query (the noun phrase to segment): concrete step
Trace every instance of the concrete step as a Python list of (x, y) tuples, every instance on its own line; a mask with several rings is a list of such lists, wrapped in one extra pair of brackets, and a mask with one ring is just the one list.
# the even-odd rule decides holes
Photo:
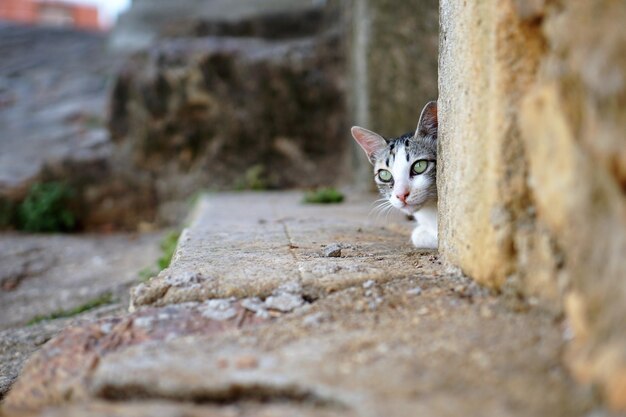
[[(315, 299), (323, 295), (370, 280), (384, 281), (413, 274), (417, 265), (417, 252), (412, 250), (409, 241), (411, 222), (398, 215), (388, 224), (372, 222), (370, 218), (371, 204), (361, 198), (339, 205), (309, 205), (301, 203), (302, 193), (237, 193), (205, 197), (199, 202), (190, 225), (181, 235), (178, 248), (170, 267), (146, 284), (136, 287), (132, 294), (132, 308), (148, 305), (155, 306), (214, 298), (268, 297), (281, 286), (300, 286), (304, 298)], [(326, 247), (335, 245), (341, 248), (340, 255), (330, 256), (325, 255)]]
[[(561, 364), (562, 331), (553, 317), (528, 307), (522, 312), (512, 309), (510, 299), (496, 296), (455, 272), (446, 271), (434, 251), (417, 251), (409, 245), (411, 225), (400, 216), (378, 223), (369, 214), (371, 197), (352, 199), (338, 206), (301, 205), (299, 193), (212, 194), (202, 199), (188, 228), (183, 232), (172, 266), (132, 292), (132, 312), (120, 318), (102, 320), (66, 330), (33, 357), (4, 403), (4, 412), (17, 415), (74, 416), (179, 416), (260, 416), (411, 416), (416, 415), (439, 416), (582, 416), (588, 411), (590, 395), (571, 383)], [(340, 244), (342, 252), (327, 256), (324, 245)]]

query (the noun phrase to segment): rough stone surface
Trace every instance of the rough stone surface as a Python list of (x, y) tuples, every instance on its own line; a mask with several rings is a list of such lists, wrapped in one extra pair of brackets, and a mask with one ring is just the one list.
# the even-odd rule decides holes
[[(0, 397), (4, 396), (17, 376), (25, 360), (44, 343), (69, 324), (123, 312), (128, 304), (128, 288), (137, 282), (140, 269), (153, 264), (159, 255), (158, 242), (160, 234), (154, 233), (140, 236), (118, 235), (104, 237), (86, 236), (28, 236), (13, 234), (0, 234)], [(28, 322), (38, 316), (45, 316), (62, 310), (67, 311), (101, 296), (106, 293), (112, 293), (112, 303), (69, 318), (43, 322), (28, 326)]]
[[(469, 285), (469, 281), (444, 275), (417, 275), (376, 286), (382, 301), (376, 310), (368, 307), (371, 296), (358, 286), (343, 290), (319, 300), (306, 309), (257, 326), (178, 338), (173, 336), (159, 343), (128, 344), (100, 356), (80, 379), (80, 390), (65, 395), (63, 402), (52, 400), (46, 392), (60, 390), (56, 387), (76, 388), (78, 382), (70, 372), (43, 373), (41, 367), (54, 368), (50, 359), (43, 361), (64, 339), (53, 341), (32, 360), (25, 374), (5, 402), (4, 410), (16, 416), (25, 406), (34, 411), (46, 402), (54, 407), (39, 415), (57, 415), (77, 409), (88, 415), (99, 415), (97, 409), (104, 409), (114, 415), (140, 415), (133, 403), (163, 403), (167, 414), (192, 408), (197, 412), (236, 412), (247, 416), (252, 403), (256, 415), (283, 415), (285, 409), (297, 415), (431, 415), (532, 416), (539, 415), (584, 416), (591, 403), (589, 393), (576, 388), (559, 364), (560, 334), (556, 332), (551, 318), (536, 311), (520, 315), (510, 311), (497, 299), (486, 295), (464, 296), (452, 288)], [(57, 365), (75, 349), (77, 342), (69, 332), (64, 337), (68, 347), (54, 358)], [(314, 326), (303, 327), (304, 320), (321, 312), (327, 317)], [(418, 282), (425, 289), (418, 299), (405, 293)], [(486, 307), (496, 313), (487, 321), (479, 312)], [(123, 331), (118, 337), (125, 341), (134, 331)], [(41, 375), (53, 376), (42, 386)], [(423, 255), (422, 262), (425, 266), (432, 255)], [(33, 388), (43, 392), (35, 398)]]
[[(151, 306), (141, 306), (134, 294), (136, 311), (128, 315), (79, 324), (62, 332), (32, 357), (3, 404), (2, 412), (12, 416), (111, 415), (120, 416), (167, 415), (364, 416), (394, 415), (471, 416), (586, 416), (594, 405), (592, 392), (574, 385), (561, 363), (563, 323), (536, 308), (519, 313), (508, 308), (506, 298), (498, 297), (455, 272), (447, 272), (435, 252), (414, 250), (409, 243), (411, 225), (400, 215), (382, 224), (367, 216), (367, 205), (356, 196), (339, 206), (301, 205), (298, 193), (214, 194), (202, 200), (182, 238), (170, 271), (147, 284), (156, 288), (169, 278), (169, 285)], [(343, 242), (345, 254), (343, 258), (326, 258), (319, 253), (322, 243)], [(271, 298), (288, 294), (302, 297), (288, 308), (272, 308)], [(175, 274), (183, 268), (188, 272), (199, 271), (199, 275)], [(195, 302), (183, 302), (195, 294), (202, 296)], [(210, 287), (201, 276), (214, 278)], [(168, 298), (169, 292), (177, 290), (179, 296)]]
[(0, 400), (4, 397), (11, 387), (18, 375), (24, 363), (29, 356), (59, 332), (67, 323), (64, 319), (55, 321), (42, 323), (34, 326), (0, 331)]
[(107, 355), (134, 345), (157, 345), (159, 341), (176, 338), (191, 334), (200, 334), (208, 335), (262, 320), (247, 313), (239, 304), (229, 302), (228, 308), (233, 310), (234, 314), (227, 316), (217, 316), (216, 312), (223, 310), (216, 306), (194, 303), (181, 304), (161, 309), (146, 309), (125, 317), (116, 317), (103, 319), (65, 329), (60, 335), (47, 344), (29, 360), (22, 372), (20, 380), (12, 387), (7, 402), (7, 409), (36, 409), (44, 406), (85, 399), (88, 395), (85, 391), (87, 381), (91, 373)]
[(602, 1), (552, 2), (508, 1), (470, 2), (441, 1), (440, 112), (440, 156), (438, 177), (440, 200), (440, 250), (445, 258), (479, 281), (541, 301), (546, 308), (558, 312), (565, 308), (574, 338), (569, 347), (570, 364), (579, 380), (600, 385), (603, 398), (615, 409), (626, 411), (626, 335), (623, 324), (626, 313), (626, 261), (626, 209), (625, 188), (626, 157), (623, 134), (626, 129), (626, 36), (623, 28), (626, 6), (621, 2)]
[(39, 235), (31, 236), (8, 233), (0, 235), (0, 330), (24, 326), (28, 322), (37, 316), (44, 316), (60, 310), (67, 310), (81, 305), (106, 293), (111, 293), (119, 306), (127, 304), (127, 289), (138, 282), (140, 269), (153, 265), (160, 255), (158, 244), (160, 233), (148, 233), (137, 235), (85, 236), (43, 236)]
[(513, 114), (523, 92), (534, 80), (542, 45), (532, 36), (534, 32), (523, 26), (510, 1), (498, 2), (472, 2), (462, 3), (443, 0), (441, 6), (440, 94), (438, 103), (440, 127), (438, 176), (440, 223), (440, 249), (448, 261), (460, 266), (470, 276), (485, 284), (500, 286), (515, 267), (514, 229), (516, 220), (524, 215), (522, 203), (526, 193), (525, 170), (520, 133)]
[(328, 1), (296, 0), (266, 0), (262, 2), (251, 0), (207, 0), (203, 1), (183, 0), (173, 3), (166, 0), (140, 0), (134, 2), (129, 10), (121, 16), (114, 30), (109, 43), (114, 50), (129, 51), (148, 48), (155, 40), (165, 37), (219, 36), (256, 37), (270, 39), (301, 37), (314, 34), (324, 29), (327, 24), (336, 22), (337, 14), (333, 12), (333, 8), (327, 7)]
[(151, 182), (137, 172), (128, 174), (113, 155), (115, 150), (106, 127), (106, 106), (111, 79), (118, 60), (105, 52), (105, 36), (75, 30), (22, 26), (0, 22), (0, 141), (0, 229), (15, 222), (15, 206), (23, 200), (32, 184), (39, 182), (56, 181), (63, 182), (74, 192), (70, 205), (80, 228), (93, 229), (109, 229), (114, 228), (135, 229), (139, 222), (154, 220), (155, 202)]
[[(311, 298), (371, 279), (382, 280), (413, 274), (416, 262), (413, 258), (408, 237), (411, 225), (406, 220), (403, 229), (396, 226), (381, 226), (368, 221), (369, 206), (362, 199), (339, 205), (307, 205), (301, 203), (302, 194), (297, 192), (272, 194), (262, 193), (208, 195), (201, 201), (194, 222), (181, 235), (176, 253), (170, 267), (151, 280), (134, 288), (131, 297), (132, 306), (157, 305), (229, 297), (269, 297), (281, 286), (298, 284), (299, 289), (295, 292)], [(341, 258), (326, 258), (320, 250), (328, 242), (344, 241), (355, 234), (359, 237), (343, 249)]]
[(161, 203), (188, 198), (200, 188), (269, 188), (331, 184), (341, 178), (349, 142), (346, 135), (342, 56), (340, 38), (334, 33), (295, 40), (268, 41), (252, 38), (211, 37), (162, 41), (144, 53), (133, 56), (117, 79), (112, 98), (110, 127), (119, 147), (126, 149), (133, 165), (154, 177), (158, 199)]

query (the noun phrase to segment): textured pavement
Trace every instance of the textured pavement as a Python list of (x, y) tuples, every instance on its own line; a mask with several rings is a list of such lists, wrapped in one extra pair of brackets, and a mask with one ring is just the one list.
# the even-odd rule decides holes
[[(494, 295), (441, 264), (435, 251), (417, 251), (408, 244), (412, 225), (400, 216), (377, 222), (370, 214), (370, 196), (331, 206), (302, 205), (300, 193), (211, 194), (201, 201), (182, 237), (172, 267), (132, 291), (132, 312), (117, 318), (103, 319), (65, 330), (33, 356), (5, 401), (3, 411), (9, 415), (168, 416), (414, 416), (583, 416), (593, 408), (593, 395), (572, 383), (561, 363), (564, 325), (555, 317), (507, 297)], [(340, 257), (329, 256), (326, 245), (340, 244)]]

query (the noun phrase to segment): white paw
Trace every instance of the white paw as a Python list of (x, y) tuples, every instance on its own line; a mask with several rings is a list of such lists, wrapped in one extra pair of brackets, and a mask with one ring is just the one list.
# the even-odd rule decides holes
[(438, 241), (437, 236), (430, 231), (423, 227), (417, 226), (413, 231), (411, 236), (411, 240), (413, 244), (416, 248), (425, 249), (437, 249), (438, 245)]

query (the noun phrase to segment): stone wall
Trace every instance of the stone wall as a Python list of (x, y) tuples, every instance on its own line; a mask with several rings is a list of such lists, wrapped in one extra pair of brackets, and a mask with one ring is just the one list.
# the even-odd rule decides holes
[(626, 15), (626, 3), (606, 0), (548, 1), (483, 0), (475, 2), (440, 1), (441, 14), (439, 96), (440, 134), (439, 190), (440, 198), (440, 250), (447, 261), (482, 283), (536, 302), (556, 313), (565, 312), (567, 319), (566, 335), (574, 337), (566, 354), (573, 373), (582, 382), (598, 384), (604, 397), (613, 408), (626, 410), (626, 280), (626, 81), (626, 31), (622, 30)]
[(121, 43), (133, 48), (135, 32), (140, 31), (150, 39), (146, 47), (130, 55), (116, 80), (111, 97), (109, 126), (120, 162), (152, 176), (159, 205), (159, 220), (174, 221), (186, 208), (179, 204), (202, 189), (266, 189), (328, 185), (345, 182), (350, 142), (346, 107), (344, 31), (338, 1), (323, 2), (275, 0), (264, 2), (249, 0), (184, 0), (175, 6), (159, 7), (160, 2), (136, 1), (113, 35), (111, 44), (118, 49)]
[(301, 0), (179, 0), (175, 2), (167, 0), (134, 0), (131, 8), (122, 15), (110, 39), (110, 46), (113, 50), (126, 52), (141, 50), (149, 47), (154, 42), (162, 38), (217, 35), (227, 32), (232, 35), (277, 39), (311, 35), (316, 33), (328, 23), (328, 7), (338, 0), (325, 1)]

